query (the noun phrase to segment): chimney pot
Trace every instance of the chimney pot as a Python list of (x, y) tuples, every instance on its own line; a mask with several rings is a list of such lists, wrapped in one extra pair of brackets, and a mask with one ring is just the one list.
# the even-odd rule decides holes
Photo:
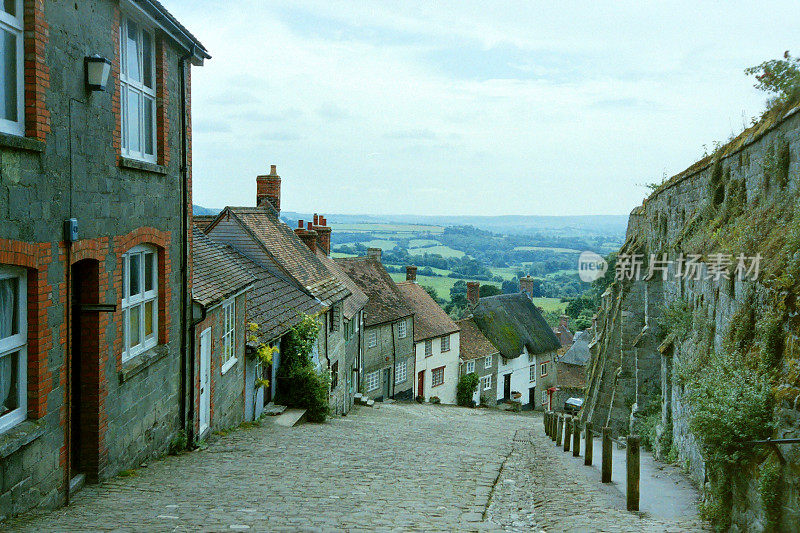
[(479, 296), (480, 282), (467, 282), (467, 299), (469, 303), (473, 306), (477, 305), (479, 300)]
[(313, 223), (310, 221), (308, 221), (307, 226), (307, 230), (312, 231), (313, 229)]
[(407, 266), (406, 267), (406, 280), (409, 281), (416, 282), (417, 266), (409, 265)]
[(320, 225), (319, 224), (319, 218), (318, 214), (315, 213), (313, 216), (313, 222), (314, 226)]
[(321, 219), (320, 225), (323, 226), (327, 226), (327, 221), (326, 217), (322, 216)]
[(270, 168), (270, 176), (277, 176), (276, 164), (272, 164)]
[(271, 165), (271, 171), (269, 175), (260, 175), (256, 177), (257, 187), (256, 207), (265, 206), (265, 202), (269, 202), (279, 215), (280, 212), (281, 180), (276, 171), (276, 165)]
[(303, 229), (304, 227), (304, 222), (301, 218), (299, 221), (298, 219), (298, 227), (299, 229)]

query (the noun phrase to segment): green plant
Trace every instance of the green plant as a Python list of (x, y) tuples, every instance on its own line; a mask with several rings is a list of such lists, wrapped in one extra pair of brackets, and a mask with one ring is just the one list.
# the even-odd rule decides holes
[(310, 422), (324, 422), (330, 414), (329, 395), (329, 378), (327, 373), (319, 372), (310, 365), (293, 371), (291, 375), (292, 383), (292, 391), (289, 404), (292, 406), (306, 409), (306, 420)]
[(666, 456), (666, 461), (671, 464), (677, 463), (679, 459), (679, 453), (676, 445), (673, 443), (670, 447), (668, 452)]
[(685, 298), (678, 298), (662, 309), (662, 313), (657, 322), (665, 330), (666, 334), (674, 334), (676, 340), (680, 341), (684, 340), (691, 329), (693, 320), (693, 316), (691, 304)]
[(788, 142), (784, 141), (778, 151), (776, 158), (776, 176), (778, 184), (782, 187), (785, 187), (788, 182), (791, 157), (790, 147)]
[(415, 397), (415, 401), (420, 404), (425, 402), (425, 397), (422, 395), (418, 395)]
[(657, 442), (656, 431), (657, 426), (661, 418), (661, 410), (658, 404), (652, 403), (645, 409), (638, 412), (634, 421), (634, 433), (639, 435), (642, 446), (649, 451), (655, 450)]
[(784, 348), (784, 342), (783, 321), (781, 317), (770, 315), (765, 315), (757, 322), (757, 327), (761, 356), (761, 367), (763, 372), (769, 372), (779, 368)]
[(782, 495), (781, 484), (782, 480), (780, 464), (774, 461), (769, 461), (766, 465), (762, 467), (759, 486), (766, 523), (765, 531), (774, 532), (780, 531), (780, 524), (782, 513)]
[(459, 406), (474, 407), (473, 395), (479, 384), (479, 378), (477, 374), (473, 372), (461, 376), (457, 384), (456, 400)]
[(187, 434), (183, 431), (179, 431), (173, 439), (170, 444), (167, 452), (171, 455), (177, 455), (181, 454), (185, 452), (187, 447)]
[(429, 402), (432, 404), (439, 404), (441, 403), (441, 399), (437, 396), (432, 396), (429, 398)]
[(758, 65), (745, 69), (745, 73), (749, 75), (755, 75), (757, 81), (755, 87), (760, 90), (773, 94), (776, 100), (786, 100), (795, 92), (800, 84), (800, 58), (794, 58), (786, 51), (782, 59), (765, 61)]
[(718, 207), (723, 203), (725, 196), (725, 182), (723, 178), (725, 171), (722, 166), (720, 159), (718, 157), (713, 164), (710, 178), (708, 186), (708, 196), (711, 198), (713, 207)]

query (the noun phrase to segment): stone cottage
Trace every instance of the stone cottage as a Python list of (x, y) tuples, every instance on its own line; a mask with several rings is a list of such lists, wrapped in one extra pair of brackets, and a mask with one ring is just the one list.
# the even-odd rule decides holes
[(372, 399), (381, 400), (391, 398), (411, 400), (413, 396), (414, 362), (414, 333), (413, 312), (407, 307), (402, 294), (381, 263), (381, 249), (369, 248), (367, 257), (351, 258), (339, 258), (335, 260), (343, 270), (368, 297), (363, 316), (364, 343), (362, 392)]
[(555, 372), (554, 363), (557, 351), (561, 346), (558, 339), (528, 295), (524, 293), (508, 294), (479, 298), (479, 283), (468, 282), (468, 296), (474, 320), (481, 331), (500, 352), (501, 358), (498, 364), (497, 401), (518, 401), (527, 409), (541, 409), (550, 404), (550, 396), (555, 389)]
[(415, 356), (415, 373), (413, 393), (416, 398), (429, 399), (436, 396), (444, 404), (456, 404), (456, 387), (459, 375), (460, 334), (458, 325), (447, 315), (439, 304), (426, 292), (424, 288), (416, 283), (417, 266), (407, 266), (407, 281), (396, 284), (404, 298), (406, 304), (413, 313), (413, 332)]
[(556, 410), (563, 410), (565, 401), (569, 398), (574, 397), (583, 399), (585, 394), (587, 366), (591, 357), (589, 345), (592, 340), (592, 336), (589, 330), (577, 332), (574, 337), (574, 341), (572, 345), (563, 355), (559, 356), (555, 364), (556, 376), (556, 390), (553, 396), (552, 408)]
[(191, 434), (194, 419), (189, 343), (191, 226), (191, 69), (210, 57), (203, 45), (155, 0), (56, 2), (37, 0), (6, 0), (0, 7), (0, 31), (8, 53), (0, 63), (0, 267), (0, 463), (0, 518), (38, 506), (62, 505), (82, 483), (106, 479), (165, 452), (182, 431)]
[(460, 331), (460, 376), (475, 373), (479, 378), (479, 384), (473, 395), (474, 405), (483, 405), (494, 406), (497, 402), (497, 371), (500, 357), (500, 353), (497, 349), (482, 332), (471, 316), (457, 321)]
[(195, 409), (197, 413), (195, 424), (195, 433), (198, 439), (202, 439), (211, 431), (229, 428), (242, 422), (244, 414), (245, 359), (245, 344), (247, 333), (245, 318), (248, 290), (255, 284), (255, 279), (249, 272), (246, 259), (229, 246), (215, 243), (195, 227), (193, 233), (193, 274), (192, 295), (196, 318), (193, 322), (192, 338), (194, 343), (195, 365)]

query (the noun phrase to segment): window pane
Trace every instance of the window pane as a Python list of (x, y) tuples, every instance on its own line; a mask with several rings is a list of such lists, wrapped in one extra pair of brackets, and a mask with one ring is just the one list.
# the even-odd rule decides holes
[(153, 274), (154, 270), (154, 260), (155, 254), (151, 253), (145, 253), (145, 278), (144, 282), (145, 286), (145, 291), (149, 291), (153, 290), (154, 284), (153, 285), (154, 278)]
[(18, 278), (5, 278), (0, 281), (0, 339), (2, 339), (19, 333), (19, 282)]
[(130, 296), (138, 295), (141, 291), (140, 274), (140, 268), (141, 254), (131, 254), (129, 257), (129, 274)]
[(128, 127), (128, 149), (133, 152), (141, 152), (140, 133), (140, 94), (129, 88), (127, 100), (127, 115), (126, 119)]
[(17, 78), (17, 36), (5, 30), (0, 30), (0, 80), (0, 105), (2, 105), (2, 114), (0, 118), (16, 122), (18, 121)]
[(136, 346), (141, 343), (140, 336), (141, 338), (140, 329), (140, 319), (141, 307), (137, 305), (133, 307), (129, 310), (129, 331), (130, 347)]
[(128, 29), (126, 42), (127, 68), (127, 75), (130, 79), (141, 82), (141, 74), (139, 65), (140, 53), (139, 44), (137, 38), (138, 28), (137, 24), (129, 20), (127, 23)]
[(6, 355), (0, 358), (0, 416), (1, 416), (20, 407), (19, 402), (19, 352), (15, 352)]
[(147, 32), (142, 32), (142, 46), (143, 62), (142, 60), (143, 67), (142, 72), (144, 85), (150, 88), (153, 88), (153, 79), (152, 44), (152, 40), (150, 34)]
[(121, 107), (122, 111), (121, 116), (121, 126), (122, 132), (121, 137), (121, 144), (122, 148), (126, 150), (128, 149), (127, 132), (127, 91), (123, 83), (121, 86)]
[(9, 14), (13, 16), (16, 16), (16, 0), (3, 0), (3, 10)]
[(144, 116), (144, 153), (150, 155), (154, 155), (154, 117), (155, 101), (152, 99), (145, 96), (144, 98), (144, 106), (143, 110)]
[(153, 334), (154, 303), (154, 301), (147, 301), (144, 306), (145, 312), (144, 322), (145, 336), (147, 338)]

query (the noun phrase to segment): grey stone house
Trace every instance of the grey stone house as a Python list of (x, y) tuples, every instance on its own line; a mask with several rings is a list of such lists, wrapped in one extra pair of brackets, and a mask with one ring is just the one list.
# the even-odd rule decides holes
[(195, 396), (195, 433), (198, 439), (204, 438), (209, 432), (230, 428), (242, 422), (244, 415), (245, 358), (245, 344), (247, 332), (245, 317), (248, 290), (255, 284), (255, 278), (250, 274), (246, 259), (228, 246), (214, 243), (198, 229), (193, 229), (193, 273), (192, 296), (197, 318), (194, 322), (195, 383), (197, 392)]
[(495, 406), (497, 402), (497, 370), (500, 357), (500, 352), (481, 331), (471, 316), (456, 322), (460, 329), (460, 363), (459, 376), (474, 373), (479, 377), (479, 384), (473, 395), (473, 402), (477, 405)]
[(363, 316), (363, 385), (360, 390), (371, 398), (378, 400), (389, 398), (410, 400), (413, 396), (413, 380), (415, 375), (413, 313), (406, 305), (402, 294), (380, 261), (380, 249), (370, 249), (368, 257), (350, 258), (339, 258), (335, 260), (343, 270), (368, 297)]
[[(7, 0), (0, 7), (0, 32), (9, 52), (0, 65), (0, 267), (0, 519), (39, 506), (54, 506), (68, 501), (70, 488), (105, 479), (163, 453), (182, 431), (192, 433), (193, 408), (190, 352), (191, 162), (190, 68), (210, 57), (201, 44), (155, 0), (58, 2), (35, 0)], [(99, 66), (97, 79), (87, 79), (85, 68)]]
[(574, 336), (573, 344), (564, 354), (559, 357), (556, 363), (556, 390), (552, 398), (552, 409), (560, 411), (564, 409), (564, 403), (569, 397), (585, 398), (586, 372), (590, 357), (589, 344), (592, 340), (592, 333), (588, 330), (577, 332)]
[(343, 407), (350, 404), (344, 400), (348, 379), (340, 379), (347, 366), (343, 310), (347, 299), (352, 293), (346, 285), (318, 254), (318, 236), (323, 235), (322, 243), (325, 247), (325, 231), (318, 232), (311, 221), (293, 230), (279, 219), (280, 207), (280, 179), (273, 164), (269, 175), (257, 176), (257, 190), (256, 207), (226, 207), (206, 229), (206, 233), (212, 240), (228, 244), (260, 267), (267, 270), (277, 277), (291, 280), (322, 305), (322, 309), (316, 313), (320, 331), (313, 357), (319, 370), (337, 371), (337, 379), (332, 379), (331, 399), (334, 413), (341, 412)]

